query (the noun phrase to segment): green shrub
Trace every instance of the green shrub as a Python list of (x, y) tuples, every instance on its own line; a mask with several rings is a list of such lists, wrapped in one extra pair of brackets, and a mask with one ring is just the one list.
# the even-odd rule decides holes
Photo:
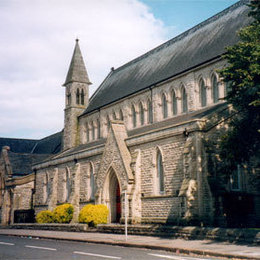
[(105, 224), (107, 223), (108, 211), (109, 213), (107, 206), (100, 204), (101, 205), (96, 205), (88, 204), (81, 209), (79, 216), (79, 222), (82, 223), (86, 223), (90, 225), (96, 226), (98, 224)]
[(39, 223), (52, 223), (54, 222), (54, 218), (53, 213), (49, 210), (46, 210), (39, 212), (36, 217), (36, 222)]
[(58, 206), (54, 209), (53, 213), (54, 217), (54, 222), (59, 223), (68, 223), (72, 220), (74, 209), (72, 205), (70, 204), (65, 204)]

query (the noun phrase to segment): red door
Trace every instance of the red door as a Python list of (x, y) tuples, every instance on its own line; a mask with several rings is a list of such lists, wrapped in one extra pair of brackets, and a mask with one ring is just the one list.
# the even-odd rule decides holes
[(120, 187), (118, 182), (116, 190), (116, 222), (118, 223), (120, 222), (121, 214), (121, 202), (120, 191)]

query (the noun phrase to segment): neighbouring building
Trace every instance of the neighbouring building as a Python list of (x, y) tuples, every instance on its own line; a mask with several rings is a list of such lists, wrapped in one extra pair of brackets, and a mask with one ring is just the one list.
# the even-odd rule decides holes
[[(225, 51), (225, 47), (234, 44), (238, 41), (237, 31), (250, 23), (246, 1), (241, 1), (145, 54), (116, 69), (112, 70), (93, 95), (89, 99), (89, 88), (91, 84), (77, 40), (68, 73), (64, 84), (66, 105), (64, 110), (65, 116), (63, 132), (56, 134), (55, 145), (50, 149), (46, 147), (37, 153), (37, 141), (31, 140), (23, 145), (32, 147), (25, 152), (31, 160), (29, 170), (23, 172), (12, 158), (18, 155), (7, 141), (2, 150), (0, 166), (1, 188), (0, 202), (3, 223), (12, 223), (15, 210), (33, 209), (36, 213), (42, 210), (52, 209), (58, 205), (69, 202), (73, 204), (75, 209), (73, 221), (76, 222), (80, 209), (88, 203), (105, 204), (110, 209), (109, 222), (124, 222), (125, 207), (131, 223), (207, 224), (221, 226), (260, 226), (260, 195), (259, 168), (239, 165), (229, 180), (223, 177), (221, 171), (221, 163), (218, 153), (220, 136), (225, 132), (228, 126), (228, 120), (232, 114), (232, 108), (223, 101), (228, 87), (220, 79), (217, 71), (227, 63), (221, 56)], [(23, 177), (15, 177), (13, 173), (30, 174)], [(38, 159), (33, 160), (32, 154)], [(4, 199), (1, 203), (1, 194)]]

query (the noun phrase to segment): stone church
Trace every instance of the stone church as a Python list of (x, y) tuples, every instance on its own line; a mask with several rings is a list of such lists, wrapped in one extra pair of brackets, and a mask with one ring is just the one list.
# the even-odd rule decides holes
[(65, 203), (72, 203), (75, 209), (73, 221), (76, 222), (80, 209), (88, 203), (105, 204), (109, 209), (109, 223), (117, 223), (124, 222), (126, 212), (131, 223), (164, 223), (227, 226), (260, 225), (260, 204), (259, 181), (249, 168), (239, 165), (230, 178), (224, 178), (221, 174), (221, 163), (218, 153), (218, 144), (220, 137), (227, 128), (228, 120), (232, 115), (232, 108), (223, 101), (228, 87), (221, 80), (217, 71), (227, 63), (222, 57), (226, 47), (235, 44), (238, 40), (237, 31), (250, 23), (246, 1), (241, 1), (174, 38), (118, 68), (113, 68), (93, 95), (89, 98), (89, 88), (91, 84), (77, 39), (64, 86), (65, 92), (64, 131), (40, 140), (29, 140), (0, 138), (2, 149), (0, 160), (0, 201), (2, 225), (25, 220), (21, 216), (30, 210), (36, 213), (42, 210), (53, 209), (58, 205)]

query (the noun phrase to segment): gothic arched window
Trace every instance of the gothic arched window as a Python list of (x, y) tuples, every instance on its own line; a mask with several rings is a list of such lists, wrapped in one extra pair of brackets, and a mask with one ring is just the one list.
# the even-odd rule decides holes
[(182, 109), (182, 113), (186, 113), (188, 111), (188, 107), (187, 96), (186, 90), (184, 86), (183, 85), (181, 89), (181, 93)]
[(99, 118), (98, 120), (97, 118), (97, 138), (99, 139), (101, 136), (100, 121)]
[(91, 125), (92, 135), (92, 140), (95, 140), (95, 129), (93, 121), (92, 121)]
[(84, 105), (84, 98), (85, 94), (84, 96), (84, 90), (82, 88), (81, 92), (81, 96), (80, 94), (81, 98), (81, 105)]
[(68, 169), (66, 169), (65, 184), (65, 201), (68, 201), (70, 196), (71, 190), (71, 185), (70, 174)]
[(211, 80), (212, 84), (212, 90), (213, 102), (216, 103), (219, 101), (219, 88), (216, 75), (213, 75)]
[(174, 90), (172, 90), (172, 114), (175, 115), (177, 114), (177, 100), (176, 95)]
[(79, 89), (77, 89), (76, 94), (76, 104), (80, 104), (80, 93)]
[(123, 113), (121, 109), (119, 111), (119, 119), (123, 121), (124, 119)]
[(153, 108), (152, 103), (149, 99), (147, 103), (148, 111), (148, 123), (153, 123)]
[(86, 141), (89, 142), (90, 136), (88, 124), (86, 124)]
[(200, 99), (201, 106), (204, 107), (207, 105), (207, 95), (205, 83), (203, 79), (200, 79), (199, 83)]
[(164, 188), (164, 175), (163, 164), (161, 152), (158, 149), (157, 156), (157, 177), (158, 189), (160, 193), (163, 193), (165, 189)]
[(136, 122), (137, 124), (136, 119), (136, 111), (134, 106), (133, 104), (131, 109), (132, 111), (132, 121), (133, 127), (136, 127)]
[(113, 119), (116, 120), (117, 118), (115, 111), (113, 113)]
[(107, 123), (106, 121), (107, 125), (107, 134), (109, 132), (110, 126), (110, 120), (108, 114), (107, 117)]
[(140, 121), (140, 124), (143, 125), (144, 125), (144, 109), (141, 101), (139, 104)]
[(95, 183), (94, 174), (94, 170), (92, 165), (90, 162), (90, 171), (89, 186), (89, 197), (92, 201), (95, 197)]
[(162, 108), (163, 118), (167, 118), (168, 116), (168, 111), (167, 102), (166, 95), (164, 94), (162, 94)]

